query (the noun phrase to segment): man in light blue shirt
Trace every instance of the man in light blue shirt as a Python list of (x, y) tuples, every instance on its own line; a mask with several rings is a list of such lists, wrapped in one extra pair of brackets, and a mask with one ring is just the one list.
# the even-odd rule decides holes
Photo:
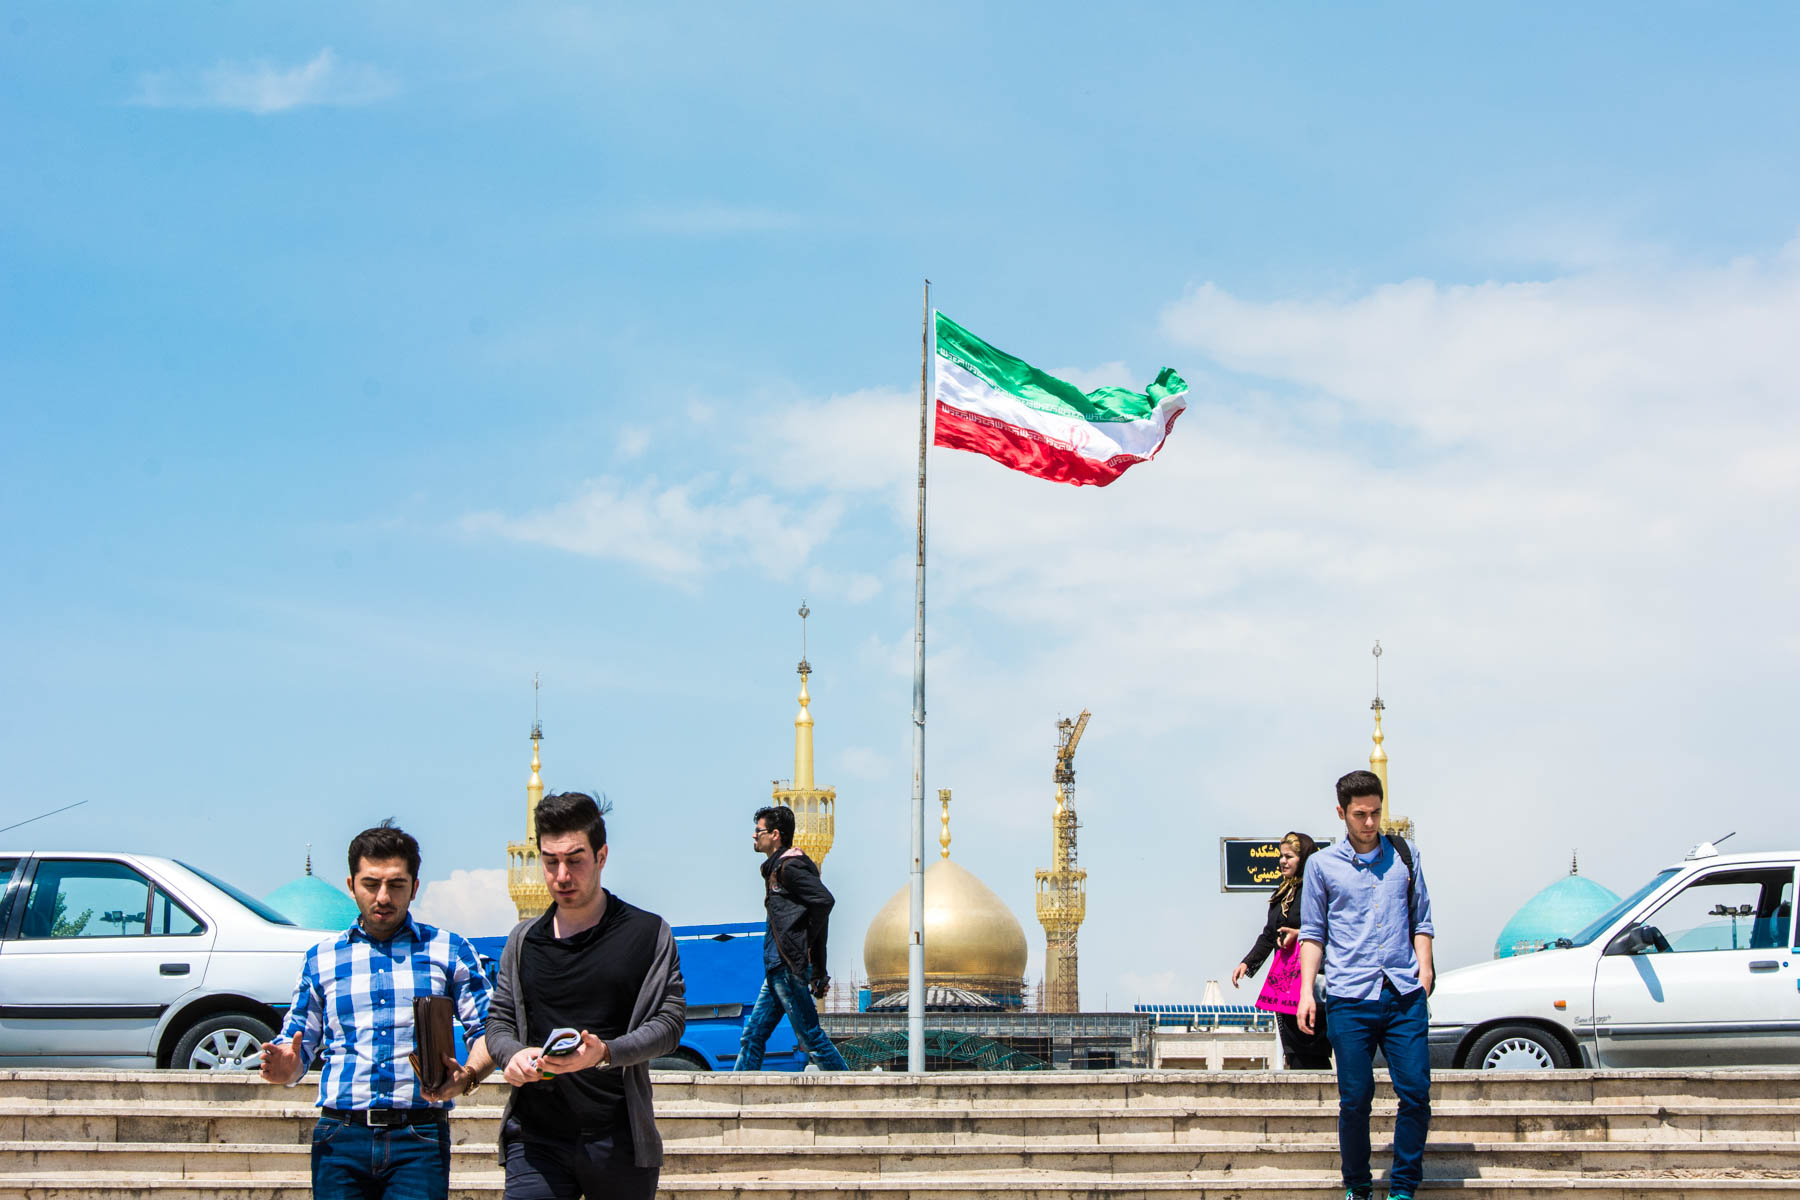
[(1346, 827), (1346, 839), (1311, 856), (1306, 874), (1301, 908), (1301, 987), (1296, 1020), (1309, 1033), (1317, 1021), (1313, 986), (1323, 961), (1330, 1014), (1328, 1034), (1335, 1054), (1340, 1097), (1339, 1138), (1345, 1200), (1367, 1200), (1372, 1190), (1369, 1125), (1374, 1086), (1372, 1057), (1378, 1047), (1386, 1058), (1398, 1102), (1393, 1163), (1388, 1179), (1388, 1200), (1412, 1200), (1422, 1178), (1423, 1155), (1429, 1124), (1428, 996), (1434, 984), (1432, 908), (1416, 846), (1381, 834), (1382, 783), (1372, 772), (1354, 771), (1337, 781), (1337, 810)]

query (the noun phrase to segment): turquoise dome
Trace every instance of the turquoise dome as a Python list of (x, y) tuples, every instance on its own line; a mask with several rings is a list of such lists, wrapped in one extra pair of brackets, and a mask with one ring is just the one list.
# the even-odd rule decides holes
[(274, 890), (265, 897), (265, 902), (304, 929), (343, 931), (356, 922), (360, 913), (354, 901), (344, 892), (314, 875), (307, 874)]
[(1495, 942), (1495, 958), (1504, 958), (1545, 948), (1561, 937), (1571, 937), (1617, 904), (1621, 898), (1609, 889), (1577, 874), (1571, 873), (1560, 878), (1539, 892), (1517, 911), (1502, 929)]

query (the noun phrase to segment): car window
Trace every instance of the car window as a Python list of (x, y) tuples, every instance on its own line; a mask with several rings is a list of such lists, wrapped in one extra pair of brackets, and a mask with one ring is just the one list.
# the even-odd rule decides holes
[(19, 865), (22, 860), (16, 857), (0, 857), (0, 937), (4, 936), (11, 904), (11, 887), (13, 878), (17, 873)]
[(1665, 869), (1572, 937), (1569, 941), (1569, 945), (1578, 947), (1590, 944), (1630, 910), (1659, 888), (1678, 872), (1675, 868)]
[(153, 886), (143, 875), (122, 863), (103, 860), (51, 860), (38, 863), (26, 903), (20, 931), (21, 938), (46, 939), (145, 936)]
[(1794, 870), (1784, 867), (1717, 871), (1699, 877), (1658, 908), (1647, 921), (1662, 936), (1653, 949), (1655, 953), (1684, 953), (1763, 949), (1787, 946), (1791, 928), (1794, 885)]
[(155, 936), (175, 936), (202, 934), (205, 928), (202, 922), (177, 901), (168, 896), (161, 888), (157, 888), (154, 894), (149, 915), (149, 932)]
[(264, 921), (274, 924), (293, 927), (294, 922), (263, 902), (212, 874), (185, 862), (178, 864), (228, 895), (243, 905)]

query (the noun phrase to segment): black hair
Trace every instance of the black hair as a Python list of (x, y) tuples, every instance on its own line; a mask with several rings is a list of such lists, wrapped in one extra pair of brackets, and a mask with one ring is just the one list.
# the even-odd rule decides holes
[(795, 828), (795, 813), (787, 805), (758, 808), (753, 819), (763, 822), (767, 829), (776, 831), (780, 834), (783, 851), (792, 847)]
[(546, 835), (558, 835), (578, 832), (585, 833), (593, 851), (597, 852), (608, 843), (604, 813), (611, 805), (604, 807), (591, 796), (580, 792), (563, 792), (544, 796), (535, 808), (535, 825), (540, 840)]
[(361, 832), (350, 842), (348, 850), (349, 873), (353, 878), (357, 873), (361, 862), (365, 860), (377, 862), (404, 859), (411, 877), (415, 882), (419, 877), (421, 859), (418, 841), (396, 825), (391, 817), (377, 825)]
[(1352, 800), (1359, 797), (1373, 796), (1379, 799), (1384, 799), (1384, 791), (1380, 778), (1371, 771), (1363, 770), (1355, 770), (1341, 777), (1336, 784), (1337, 805), (1341, 808), (1347, 808)]

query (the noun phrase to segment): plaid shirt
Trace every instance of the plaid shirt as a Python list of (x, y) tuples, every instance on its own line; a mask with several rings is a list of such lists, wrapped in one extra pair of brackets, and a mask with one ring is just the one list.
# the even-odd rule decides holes
[(412, 1002), (415, 996), (450, 995), (455, 1001), (458, 1019), (470, 1041), (483, 1034), (490, 989), (472, 944), (461, 936), (408, 918), (388, 942), (373, 942), (357, 923), (332, 942), (322, 942), (308, 951), (292, 1005), (279, 1036), (298, 1037), (302, 1061), (309, 1063), (322, 1046), (324, 1058), (318, 1106), (342, 1109), (406, 1109), (450, 1106), (427, 1102), (407, 1057), (414, 1049)]

